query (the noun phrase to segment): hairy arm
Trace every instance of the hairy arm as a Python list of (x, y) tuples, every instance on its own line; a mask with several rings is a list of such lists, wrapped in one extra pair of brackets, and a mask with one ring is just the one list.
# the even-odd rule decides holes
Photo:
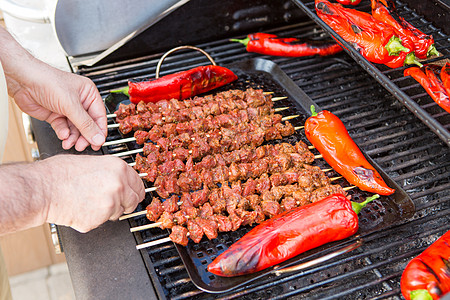
[(81, 232), (87, 232), (110, 220), (116, 220), (124, 213), (131, 213), (145, 196), (144, 186), (142, 181), (135, 170), (128, 166), (126, 162), (119, 158), (111, 156), (59, 155), (34, 163), (13, 164), (0, 167), (0, 235), (17, 231), (40, 225), (46, 222), (69, 226)]
[(43, 195), (41, 167), (39, 163), (34, 164), (24, 163), (18, 164), (11, 164), (0, 166), (0, 199), (0, 235), (34, 227), (44, 223), (46, 218), (46, 208), (48, 205)]

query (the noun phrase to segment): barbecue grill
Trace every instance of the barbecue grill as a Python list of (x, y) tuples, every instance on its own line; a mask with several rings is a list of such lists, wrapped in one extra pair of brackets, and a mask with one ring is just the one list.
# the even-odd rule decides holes
[[(299, 98), (305, 98), (334, 113), (343, 121), (352, 137), (360, 147), (412, 200), (413, 206), (399, 202), (393, 207), (380, 202), (363, 215), (361, 225), (369, 228), (375, 223), (374, 230), (366, 230), (360, 237), (361, 245), (353, 250), (305, 269), (280, 275), (271, 273), (222, 291), (212, 293), (199, 286), (197, 275), (203, 283), (213, 282), (214, 278), (202, 278), (203, 274), (185, 261), (190, 258), (192, 264), (203, 264), (217, 249), (217, 242), (207, 242), (188, 248), (188, 257), (173, 243), (165, 243), (137, 251), (135, 245), (168, 237), (169, 232), (158, 228), (130, 233), (130, 228), (149, 223), (143, 216), (124, 221), (107, 223), (87, 234), (81, 234), (69, 228), (58, 227), (61, 244), (66, 256), (76, 296), (81, 299), (153, 299), (387, 299), (402, 299), (400, 291), (400, 276), (408, 261), (422, 251), (450, 228), (449, 222), (450, 184), (449, 140), (450, 116), (438, 108), (414, 80), (402, 77), (403, 68), (393, 70), (370, 64), (351, 49), (330, 57), (283, 58), (247, 53), (242, 45), (229, 42), (229, 38), (241, 38), (247, 34), (258, 31), (302, 38), (329, 39), (333, 33), (313, 14), (313, 1), (227, 1), (210, 1), (198, 0), (187, 3), (93, 66), (84, 66), (85, 56), (67, 57), (74, 72), (91, 78), (99, 89), (111, 114), (123, 98), (108, 94), (112, 90), (125, 86), (128, 79), (154, 77), (159, 58), (169, 49), (184, 44), (195, 45), (210, 54), (218, 64), (238, 68), (240, 79), (234, 84), (239, 89), (251, 84), (287, 98), (275, 106), (291, 108), (282, 115), (301, 114), (293, 122), (295, 126), (302, 125), (308, 115)], [(421, 3), (417, 1), (396, 2), (400, 14), (419, 29), (435, 37), (436, 47), (443, 55), (432, 62), (450, 58), (449, 3), (435, 0)], [(207, 59), (198, 52), (187, 50), (171, 54), (162, 65), (161, 76), (208, 63)], [(50, 126), (33, 119), (34, 132), (42, 158), (67, 152), (62, 150)], [(87, 154), (118, 154), (140, 148), (134, 141), (105, 147), (98, 153), (87, 150)], [(248, 228), (221, 236), (220, 243), (239, 238)], [(108, 141), (124, 138), (116, 129), (110, 129)], [(143, 210), (153, 197), (150, 192), (137, 210)], [(303, 133), (299, 132), (286, 141), (306, 140)], [(369, 1), (363, 1), (358, 8), (369, 11)], [(134, 154), (120, 156), (131, 164), (134, 160)], [(365, 196), (354, 190), (354, 197)]]

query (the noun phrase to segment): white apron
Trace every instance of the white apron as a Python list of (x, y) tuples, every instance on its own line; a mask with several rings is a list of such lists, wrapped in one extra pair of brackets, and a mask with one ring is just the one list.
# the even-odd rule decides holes
[[(5, 77), (2, 66), (0, 61), (0, 163), (1, 165), (7, 136), (8, 122), (8, 113), (9, 115), (8, 106), (8, 97)], [(10, 289), (7, 273), (6, 267), (1, 250), (0, 248), (0, 300), (8, 300), (12, 299)]]

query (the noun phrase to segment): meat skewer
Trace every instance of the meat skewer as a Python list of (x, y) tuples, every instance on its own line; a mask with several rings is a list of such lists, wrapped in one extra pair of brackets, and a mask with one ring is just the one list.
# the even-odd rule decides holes
[[(113, 124), (109, 124), (108, 123), (107, 128), (111, 129), (115, 128), (119, 128), (120, 127), (120, 123), (115, 123)], [(286, 99), (289, 97), (274, 97), (270, 100), (273, 102), (274, 102)], [(111, 119), (112, 118), (116, 118), (117, 116), (116, 112), (111, 114), (107, 114), (107, 118)], [(284, 107), (282, 108), (275, 108), (274, 111), (277, 112), (279, 112), (287, 109), (290, 107)]]
[[(163, 100), (153, 103), (146, 103), (142, 101), (137, 104), (133, 103), (129, 104), (121, 104), (118, 110), (113, 114), (108, 115), (108, 117), (114, 117), (118, 118), (118, 121), (134, 114), (143, 114), (147, 112), (154, 113), (161, 113), (165, 115), (170, 115), (175, 112), (179, 112), (185, 109), (192, 109), (197, 111), (202, 108), (206, 108), (207, 111), (211, 113), (223, 113), (236, 107), (257, 107), (265, 104), (269, 104), (275, 100), (280, 100), (288, 97), (284, 97), (272, 98), (271, 93), (266, 93), (259, 89), (248, 88), (246, 91), (238, 90), (230, 90), (214, 94), (210, 94), (203, 97), (198, 97), (198, 96), (183, 100), (171, 99)], [(217, 108), (217, 103), (221, 107)]]
[[(123, 220), (135, 217), (143, 216), (147, 214), (147, 210), (144, 210), (133, 213), (127, 214), (126, 214), (120, 217), (119, 216), (119, 220)], [(145, 191), (146, 193), (149, 192), (155, 191), (157, 189), (156, 187), (146, 188)], [(337, 176), (339, 177), (334, 177), (330, 178), (330, 181), (334, 181), (339, 179), (343, 177), (341, 176)], [(342, 188), (345, 190), (343, 191), (347, 191), (355, 187), (356, 186), (351, 186), (349, 187)], [(325, 173), (330, 171), (333, 169), (329, 168), (331, 169), (326, 169), (320, 170)], [(182, 203), (183, 202), (178, 202), (178, 205), (181, 205)]]
[(155, 125), (161, 125), (169, 123), (177, 123), (214, 116), (222, 114), (227, 114), (235, 110), (245, 110), (250, 114), (260, 110), (269, 111), (273, 108), (273, 103), (270, 96), (264, 95), (261, 90), (255, 90), (250, 88), (245, 91), (237, 90), (231, 90), (203, 97), (194, 97), (183, 101), (179, 101), (175, 99), (166, 100), (162, 100), (155, 103), (149, 103), (139, 102), (137, 105), (132, 103), (127, 105), (123, 104), (119, 104), (119, 109), (115, 112), (117, 116), (116, 120), (120, 125), (120, 131), (125, 134), (131, 131), (131, 128), (136, 126), (135, 123), (139, 122), (143, 128), (149, 129)]
[[(245, 145), (251, 145), (254, 147), (261, 145), (265, 140), (267, 141), (281, 138), (292, 134), (296, 129), (288, 122), (284, 123), (276, 123), (275, 126), (266, 127), (262, 127), (253, 123), (246, 124), (242, 124), (233, 129), (229, 128), (223, 128), (207, 133), (200, 133), (192, 135), (186, 134), (182, 134), (170, 139), (166, 138), (161, 138), (156, 141), (158, 148), (163, 151), (172, 150), (181, 147), (185, 148), (188, 147), (192, 152), (194, 159), (198, 159), (207, 154), (204, 150), (205, 147), (211, 150), (211, 146), (215, 146), (215, 152), (222, 151), (228, 151), (238, 149)], [(138, 153), (144, 152), (145, 144), (143, 148), (138, 149), (112, 154), (112, 155), (121, 157)], [(289, 118), (286, 117), (280, 120), (284, 121)], [(298, 116), (292, 116), (288, 119), (291, 119)]]
[[(116, 140), (108, 141), (103, 144), (103, 146), (109, 146), (128, 142), (137, 141), (138, 145), (143, 143), (142, 139), (139, 139), (139, 135), (142, 135), (142, 130), (137, 129), (135, 132), (134, 137), (130, 137)], [(164, 126), (156, 125), (152, 127), (152, 131), (156, 131), (161, 133), (161, 137), (164, 132)], [(289, 109), (289, 107), (281, 107), (283, 108), (279, 108), (273, 109), (273, 112), (280, 112)], [(174, 123), (174, 125), (172, 126), (168, 126), (165, 128), (169, 127), (174, 128), (182, 127), (180, 125), (176, 126), (175, 124), (184, 124), (182, 123)], [(108, 127), (109, 128), (120, 127), (115, 125), (117, 125), (118, 124), (112, 124), (108, 125)], [(196, 127), (194, 126), (190, 126), (194, 128)], [(189, 125), (189, 122), (185, 122), (188, 123)], [(193, 123), (195, 122), (190, 122)]]
[[(250, 178), (257, 178), (264, 173), (271, 173), (285, 171), (291, 167), (302, 167), (305, 161), (295, 161), (290, 155), (280, 156), (280, 159), (265, 159), (257, 160), (253, 163), (232, 164), (230, 167), (219, 166), (210, 170), (204, 169), (201, 171), (192, 171), (182, 172), (178, 175), (174, 172), (170, 174), (157, 176), (153, 177), (156, 190), (159, 196), (163, 198), (167, 198), (172, 194), (179, 194), (193, 190), (198, 190), (205, 186), (211, 188), (223, 182), (242, 180), (246, 180)], [(279, 165), (281, 160), (284, 165)]]
[[(280, 97), (272, 97), (271, 100), (273, 102), (280, 101), (288, 98), (289, 97), (282, 96)], [(115, 113), (111, 113), (113, 114), (107, 114), (107, 118), (109, 119), (118, 117), (117, 116), (117, 114)], [(273, 92), (263, 92), (264, 95), (269, 95), (273, 94)], [(184, 101), (186, 101), (185, 99)]]
[[(207, 155), (200, 161), (194, 164), (191, 156), (188, 150), (184, 149), (178, 149), (174, 152), (157, 152), (155, 148), (147, 147), (149, 151), (144, 151), (144, 156), (137, 154), (135, 159), (136, 161), (133, 165), (136, 170), (146, 172), (153, 168), (158, 168), (158, 175), (160, 168), (178, 169), (180, 168), (185, 169), (188, 167), (198, 171), (200, 167), (210, 169), (220, 166), (229, 166), (233, 163), (250, 163), (257, 159), (268, 158), (281, 154), (294, 154), (306, 156), (308, 161), (312, 162), (314, 157), (312, 153), (308, 151), (311, 147), (302, 142), (297, 142), (295, 146), (288, 143), (283, 143), (272, 145), (264, 145), (257, 148), (253, 148), (246, 146), (240, 149), (222, 153), (216, 153), (211, 155)], [(139, 176), (144, 177), (149, 176), (149, 173), (140, 173)], [(148, 181), (154, 181), (147, 178)], [(177, 163), (177, 168), (174, 167)]]
[[(264, 200), (265, 196), (271, 192), (269, 192), (259, 197), (261, 201), (259, 205), (255, 199), (259, 195), (250, 195), (255, 209), (259, 206), (259, 211), (255, 210), (247, 211), (241, 208), (226, 209), (229, 213), (228, 217), (222, 214), (215, 214), (211, 207), (210, 203), (206, 203), (196, 210), (194, 214), (189, 215), (189, 212), (185, 212), (189, 218), (184, 217), (182, 222), (178, 221), (183, 214), (182, 210), (172, 214), (166, 211), (161, 214), (160, 220), (162, 229), (170, 228), (173, 231), (169, 237), (171, 241), (184, 245), (187, 245), (187, 233), (190, 233), (190, 238), (195, 242), (200, 242), (204, 233), (210, 239), (216, 238), (218, 231), (233, 231), (241, 226), (264, 222), (267, 216), (270, 218), (282, 212), (282, 210), (278, 210), (272, 213), (262, 212), (261, 207), (264, 202), (272, 204), (276, 206), (277, 201)], [(329, 185), (315, 190), (310, 194), (316, 194), (311, 202), (298, 201), (286, 208), (285, 210), (289, 210), (295, 207), (318, 201), (328, 195), (338, 192), (346, 194), (340, 186)], [(288, 198), (293, 198), (289, 195), (296, 193), (305, 193), (305, 191), (298, 186), (293, 185), (289, 186), (276, 187), (272, 190), (283, 188), (287, 191), (284, 200)], [(279, 191), (274, 191), (274, 197), (279, 197)], [(181, 229), (186, 223), (188, 228)]]
[(275, 145), (267, 145), (261, 146), (254, 150), (249, 147), (225, 153), (205, 156), (202, 160), (194, 164), (191, 157), (188, 158), (186, 164), (182, 160), (177, 158), (172, 160), (164, 155), (158, 158), (154, 151), (149, 154), (146, 159), (137, 154), (135, 169), (140, 171), (147, 172), (146, 180), (154, 183), (158, 187), (158, 194), (163, 198), (168, 198), (167, 189), (163, 185), (169, 185), (169, 193), (177, 193), (200, 189), (202, 184), (211, 187), (221, 182), (228, 181), (244, 180), (258, 177), (264, 173), (271, 173), (283, 171), (293, 166), (301, 167), (304, 164), (310, 163), (314, 161), (314, 156), (307, 148), (306, 144), (300, 141), (294, 146), (288, 143), (283, 143)]
[[(159, 227), (164, 223), (160, 221), (154, 223), (148, 224), (130, 228), (130, 232), (136, 232)], [(132, 217), (141, 215), (145, 215), (147, 214), (147, 210), (143, 210), (145, 211), (138, 212), (129, 217)], [(330, 178), (330, 182), (332, 182), (334, 181), (342, 178), (342, 176), (336, 176), (338, 177), (334, 177)], [(182, 203), (180, 200), (176, 203), (179, 205), (183, 204)], [(351, 188), (343, 188), (344, 191), (346, 191), (350, 189)], [(301, 204), (298, 202), (296, 202), (296, 204)]]

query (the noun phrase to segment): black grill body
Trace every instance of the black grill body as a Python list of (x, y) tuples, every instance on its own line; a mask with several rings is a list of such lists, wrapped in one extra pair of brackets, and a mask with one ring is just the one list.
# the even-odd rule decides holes
[[(157, 61), (165, 51), (181, 44), (192, 44), (206, 50), (219, 65), (256, 58), (264, 58), (276, 63), (289, 78), (323, 109), (331, 111), (343, 121), (355, 141), (411, 198), (415, 206), (415, 214), (409, 219), (367, 236), (360, 248), (307, 270), (281, 276), (270, 275), (226, 293), (211, 294), (198, 289), (192, 282), (175, 246), (170, 243), (138, 251), (134, 247), (142, 241), (167, 237), (169, 233), (156, 228), (134, 235), (129, 232), (129, 227), (147, 223), (143, 217), (121, 222), (109, 222), (87, 234), (80, 234), (68, 228), (58, 227), (77, 297), (81, 299), (154, 299), (402, 299), (399, 282), (403, 270), (409, 260), (417, 255), (449, 229), (450, 197), (450, 148), (440, 137), (402, 103), (377, 79), (346, 52), (330, 57), (287, 58), (264, 56), (246, 52), (242, 46), (228, 42), (229, 37), (242, 38), (245, 34), (260, 30), (285, 36), (305, 38), (329, 38), (328, 34), (290, 1), (244, 1), (230, 1), (234, 4), (228, 7), (221, 1), (193, 0), (163, 21), (168, 32), (161, 29), (160, 33), (165, 35), (165, 40), (159, 35), (157, 27), (151, 29), (140, 37), (143, 41), (135, 40), (95, 67), (74, 66), (74, 72), (87, 76), (94, 81), (104, 97), (110, 90), (124, 86), (129, 78), (154, 77)], [(447, 19), (425, 14), (427, 10), (415, 12), (424, 4), (417, 1), (398, 4), (410, 10), (413, 17), (423, 21), (420, 29), (437, 37), (441, 50), (447, 56), (450, 43), (448, 36), (448, 10), (445, 2), (431, 1), (446, 14)], [(208, 63), (200, 53), (187, 51), (173, 54), (164, 61), (161, 76)], [(42, 158), (65, 152), (50, 127), (42, 122), (32, 121)], [(99, 155), (138, 148), (131, 142), (111, 148), (103, 149), (102, 153), (84, 152)], [(245, 26), (235, 20), (230, 21), (231, 16), (242, 16), (242, 10), (255, 15), (238, 20), (246, 20)], [(197, 29), (183, 35), (171, 28), (209, 28), (204, 31)], [(151, 200), (150, 194), (136, 210), (142, 210)], [(109, 140), (122, 138), (118, 132), (110, 131)], [(271, 18), (264, 17), (267, 7), (274, 8)], [(369, 7), (368, 1), (362, 1), (362, 7)], [(397, 71), (377, 70), (386, 74)], [(224, 32), (222, 27), (235, 28)], [(200, 14), (198, 7), (206, 8)], [(229, 22), (225, 25), (216, 20)]]

